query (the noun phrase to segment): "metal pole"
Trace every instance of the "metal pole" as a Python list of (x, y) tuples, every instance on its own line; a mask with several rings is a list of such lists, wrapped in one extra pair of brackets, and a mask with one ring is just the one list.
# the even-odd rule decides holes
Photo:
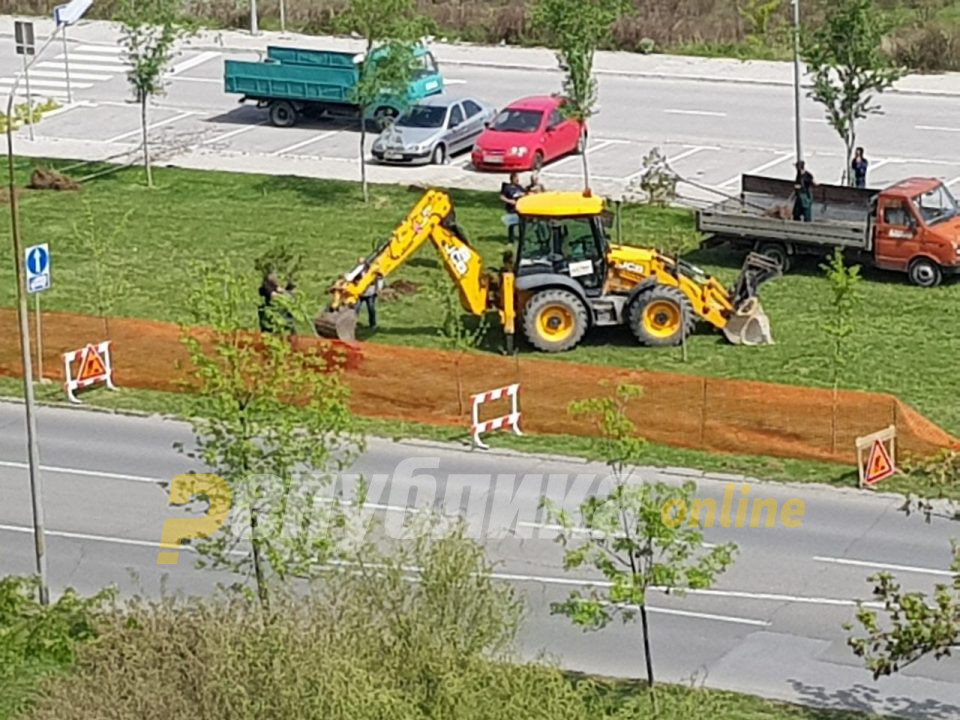
[(67, 38), (66, 34), (67, 26), (65, 23), (62, 28), (62, 37), (64, 61), (65, 76), (67, 93), (67, 100), (68, 104), (72, 104), (72, 93), (69, 69), (68, 50)]
[[(26, 53), (22, 54), (23, 68), (23, 73), (25, 81), (27, 100), (27, 121), (29, 132), (29, 138), (32, 142), (35, 138), (33, 124), (33, 113), (32, 98), (29, 80), (28, 69), (29, 65), (27, 61)], [(8, 118), (11, 117), (8, 111)], [(8, 119), (8, 127), (10, 123)]]
[(285, 4), (285, 0), (280, 0), (279, 4), (280, 18), (280, 24), (281, 34), (285, 34), (286, 32)]
[(255, 36), (259, 34), (258, 21), (257, 0), (250, 0), (250, 12), (251, 16), (250, 20), (251, 34)]
[(37, 364), (37, 382), (44, 383), (43, 372), (43, 346), (42, 323), (40, 295), (42, 294), (38, 291), (35, 295), (35, 322), (36, 342)]
[[(30, 484), (34, 529), (36, 567), (39, 580), (39, 599), (41, 604), (48, 605), (49, 601), (44, 523), (38, 442), (29, 340), (28, 309), (25, 287), (25, 271), (16, 192), (12, 123), (8, 121), (6, 129), (8, 157), (8, 191), (16, 275), (17, 300), (26, 419), (28, 462), (28, 472)], [(14, 98), (20, 79), (19, 74), (15, 79), (8, 97), (7, 108), (8, 119), (12, 116)], [(54, 38), (53, 33), (32, 60), (24, 65), (24, 72), (42, 53)]]
[(795, 129), (796, 159), (798, 163), (803, 160), (801, 132), (801, 76), (800, 49), (800, 23), (799, 0), (793, 0), (794, 44), (794, 93), (795, 115)]

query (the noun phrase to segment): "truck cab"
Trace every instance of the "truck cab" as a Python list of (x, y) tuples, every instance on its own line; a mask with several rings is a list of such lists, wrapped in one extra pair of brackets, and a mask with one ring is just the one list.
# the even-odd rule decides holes
[(890, 270), (907, 272), (912, 282), (918, 286), (931, 287), (940, 283), (944, 272), (960, 272), (960, 206), (947, 187), (939, 180), (927, 178), (909, 178), (881, 191), (875, 199), (874, 238), (874, 260), (877, 267)]

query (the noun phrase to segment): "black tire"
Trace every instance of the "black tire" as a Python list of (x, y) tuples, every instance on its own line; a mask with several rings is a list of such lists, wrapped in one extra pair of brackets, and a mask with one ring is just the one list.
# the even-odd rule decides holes
[(544, 352), (562, 352), (570, 350), (577, 346), (583, 337), (588, 325), (587, 311), (582, 301), (572, 292), (559, 289), (547, 289), (537, 293), (527, 302), (523, 315), (523, 326), (526, 339), (537, 349)]
[(671, 346), (680, 344), (684, 336), (688, 336), (694, 331), (696, 319), (690, 302), (679, 289), (662, 285), (658, 285), (640, 293), (630, 306), (628, 316), (630, 328), (640, 344), (647, 346)]
[(437, 165), (442, 165), (446, 163), (447, 156), (445, 146), (441, 143), (434, 148), (431, 158), (431, 163)]
[(776, 261), (781, 266), (781, 271), (784, 275), (792, 268), (793, 262), (793, 258), (788, 252), (786, 247), (780, 243), (763, 243), (758, 247), (758, 252), (766, 257)]
[(910, 263), (908, 270), (908, 276), (911, 283), (919, 287), (930, 288), (938, 286), (942, 280), (942, 272), (940, 266), (935, 262), (927, 258), (917, 258)]
[(277, 127), (291, 127), (296, 123), (297, 117), (297, 113), (292, 103), (285, 101), (277, 101), (270, 104), (269, 114), (269, 118), (272, 124)]
[(531, 168), (533, 172), (538, 172), (542, 169), (544, 162), (544, 156), (542, 151), (538, 150), (534, 153)]

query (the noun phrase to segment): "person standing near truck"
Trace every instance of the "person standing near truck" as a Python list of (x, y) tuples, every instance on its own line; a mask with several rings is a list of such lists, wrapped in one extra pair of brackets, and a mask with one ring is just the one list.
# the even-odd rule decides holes
[(815, 184), (812, 174), (806, 170), (804, 161), (798, 161), (795, 166), (797, 171), (794, 186), (794, 198), (793, 219), (797, 221), (812, 222), (812, 214), (813, 198), (812, 191)]
[(866, 188), (866, 178), (868, 167), (868, 161), (864, 155), (864, 149), (861, 147), (857, 147), (851, 165), (851, 169), (853, 174), (855, 187), (860, 188)]
[(500, 199), (503, 202), (506, 213), (502, 218), (508, 229), (508, 242), (512, 243), (515, 239), (519, 218), (516, 212), (516, 201), (526, 193), (524, 187), (520, 183), (520, 178), (518, 173), (512, 172), (509, 177), (509, 181), (501, 184)]

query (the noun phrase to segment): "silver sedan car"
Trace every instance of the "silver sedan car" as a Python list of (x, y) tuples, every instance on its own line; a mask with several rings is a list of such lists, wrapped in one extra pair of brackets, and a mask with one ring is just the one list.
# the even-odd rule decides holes
[(372, 149), (373, 157), (380, 162), (402, 164), (443, 164), (454, 154), (472, 149), (475, 140), (496, 113), (495, 109), (472, 97), (456, 97), (445, 95), (436, 95), (424, 99), (411, 107), (384, 130), (374, 143)]

